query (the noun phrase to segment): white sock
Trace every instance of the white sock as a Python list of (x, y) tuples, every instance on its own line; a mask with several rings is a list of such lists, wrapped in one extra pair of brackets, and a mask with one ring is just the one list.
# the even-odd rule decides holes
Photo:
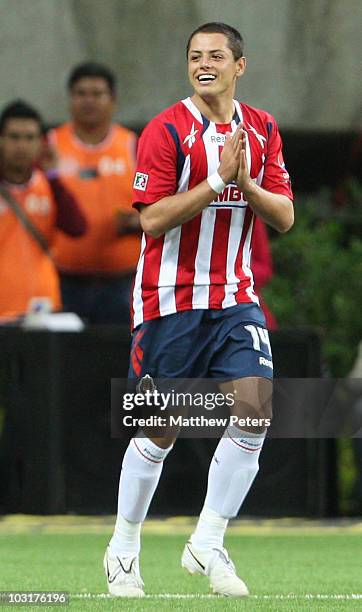
[(126, 519), (120, 514), (118, 513), (114, 534), (109, 544), (109, 546), (112, 556), (117, 556), (126, 557), (138, 555), (140, 550), (140, 542), (141, 522), (131, 522)]
[(195, 531), (191, 538), (192, 543), (199, 549), (209, 549), (215, 546), (222, 546), (223, 538), (229, 518), (236, 516), (253, 482), (258, 471), (259, 465), (258, 461), (266, 433), (258, 434), (243, 431), (233, 426), (229, 426), (217, 447), (210, 465), (208, 481), (208, 487), (204, 507), (202, 511)]
[(198, 550), (207, 549), (218, 548), (223, 546), (223, 540), (225, 531), (228, 523), (228, 519), (223, 517), (218, 513), (204, 505), (199, 518), (195, 532), (192, 534), (191, 539), (192, 545)]
[(243, 431), (234, 426), (229, 426), (220, 440), (210, 464), (207, 493), (204, 505), (217, 512), (224, 518), (231, 518), (236, 516), (254, 480), (259, 468), (258, 461), (265, 437), (265, 433), (257, 434)]
[(112, 554), (124, 557), (138, 554), (140, 549), (140, 532), (141, 524), (145, 518), (160, 477), (163, 465), (163, 461), (172, 448), (172, 446), (166, 449), (160, 448), (147, 438), (136, 437), (131, 440), (124, 456), (123, 460), (119, 486), (117, 519), (113, 536), (109, 545)]

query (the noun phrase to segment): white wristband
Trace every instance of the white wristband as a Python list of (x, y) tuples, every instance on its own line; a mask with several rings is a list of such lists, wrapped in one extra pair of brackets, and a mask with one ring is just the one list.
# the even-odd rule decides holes
[(207, 177), (207, 181), (212, 190), (219, 194), (225, 189), (226, 185), (226, 184), (218, 173), (217, 171), (211, 175)]

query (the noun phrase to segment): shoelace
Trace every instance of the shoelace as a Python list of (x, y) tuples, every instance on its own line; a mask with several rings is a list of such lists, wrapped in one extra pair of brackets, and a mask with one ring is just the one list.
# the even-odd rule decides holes
[(134, 585), (138, 587), (143, 587), (143, 581), (138, 576), (133, 573), (132, 574), (128, 574), (125, 579), (125, 583), (132, 586)]
[(124, 568), (119, 559), (118, 558), (119, 566), (124, 577), (124, 582), (131, 586), (143, 587), (144, 585), (142, 579), (137, 572), (137, 569), (135, 559), (132, 560), (128, 571), (124, 571)]
[(214, 548), (213, 550), (217, 551), (225, 560), (227, 564), (222, 564), (225, 569), (227, 573), (235, 573), (235, 566), (231, 559), (229, 557), (227, 550), (224, 548)]
[(144, 585), (143, 581), (139, 574), (137, 573), (136, 564), (132, 562), (131, 571), (129, 575), (128, 573), (129, 580), (130, 578), (129, 583), (133, 583), (137, 585), (137, 587), (143, 587)]

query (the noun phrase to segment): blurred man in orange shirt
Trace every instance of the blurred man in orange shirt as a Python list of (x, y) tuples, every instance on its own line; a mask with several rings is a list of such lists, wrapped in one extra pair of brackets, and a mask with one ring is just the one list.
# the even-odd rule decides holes
[[(0, 117), (0, 274), (0, 317), (5, 318), (15, 317), (26, 313), (33, 298), (46, 298), (54, 310), (61, 308), (58, 274), (47, 248), (51, 246), (57, 228), (74, 238), (81, 235), (86, 230), (86, 222), (74, 199), (67, 191), (58, 179), (53, 177), (48, 178), (44, 172), (34, 166), (41, 158), (44, 148), (42, 119), (36, 110), (24, 102), (17, 101), (8, 105), (3, 111)], [(28, 219), (40, 238), (39, 242), (21, 220)]]
[(122, 126), (111, 123), (116, 104), (115, 77), (107, 68), (96, 63), (87, 63), (78, 66), (70, 73), (69, 82), (71, 121), (51, 131), (49, 141), (55, 148), (60, 158), (60, 176), (79, 202), (88, 222), (88, 233), (75, 243), (59, 233), (56, 241), (55, 256), (61, 275), (62, 296), (66, 309), (76, 312), (90, 323), (120, 323), (129, 321), (130, 291), (140, 249), (139, 217), (131, 208), (133, 176), (134, 172), (136, 140), (135, 134)]

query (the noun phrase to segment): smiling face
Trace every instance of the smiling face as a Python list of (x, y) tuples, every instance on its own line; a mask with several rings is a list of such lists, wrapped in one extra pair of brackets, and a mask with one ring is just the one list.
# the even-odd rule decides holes
[(227, 38), (224, 34), (218, 33), (198, 33), (191, 39), (188, 55), (188, 73), (190, 82), (197, 95), (206, 100), (214, 97), (223, 96), (233, 98), (235, 90), (236, 80), (245, 72), (246, 61), (244, 57), (235, 60), (233, 53), (229, 47)]

